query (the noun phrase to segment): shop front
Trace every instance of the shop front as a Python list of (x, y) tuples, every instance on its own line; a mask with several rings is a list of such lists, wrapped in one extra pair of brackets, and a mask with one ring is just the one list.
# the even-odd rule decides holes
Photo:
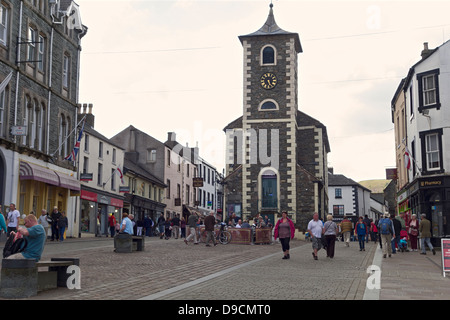
[(406, 201), (399, 204), (399, 209), (408, 214), (408, 218), (412, 214), (417, 214), (418, 218), (420, 218), (420, 214), (425, 213), (427, 218), (431, 223), (432, 242), (434, 246), (440, 246), (440, 240), (441, 238), (450, 236), (450, 176), (437, 176), (435, 177), (421, 177), (415, 180), (407, 189), (408, 196)]
[(117, 221), (120, 221), (124, 202), (121, 196), (118, 196), (114, 194), (109, 194), (93, 189), (88, 189), (83, 185), (80, 196), (81, 200), (81, 219), (80, 232), (95, 234), (97, 236), (109, 236), (109, 228), (108, 219), (111, 213), (116, 217)]
[[(46, 209), (49, 213), (56, 206), (60, 212), (65, 212), (69, 222), (69, 227), (66, 233), (68, 237), (76, 236), (76, 229), (73, 229), (77, 222), (75, 211), (75, 198), (79, 195), (80, 187), (80, 183), (74, 176), (75, 172), (47, 164), (43, 163), (41, 164), (20, 160), (19, 163), (19, 170), (18, 193), (16, 205), (21, 214), (27, 214), (34, 213), (38, 219), (41, 214), (42, 209)], [(68, 173), (61, 172), (64, 170)]]
[(143, 219), (147, 216), (151, 218), (155, 223), (160, 215), (164, 214), (164, 212), (166, 205), (162, 203), (151, 200), (140, 196), (127, 193), (124, 200), (125, 204), (124, 205), (128, 210), (129, 213), (133, 214), (135, 221)]

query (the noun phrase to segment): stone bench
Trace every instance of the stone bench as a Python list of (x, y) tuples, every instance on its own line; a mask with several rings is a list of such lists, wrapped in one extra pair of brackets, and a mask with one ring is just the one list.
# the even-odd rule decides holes
[(119, 233), (121, 234), (117, 234), (114, 238), (114, 248), (115, 248), (114, 252), (119, 253), (130, 253), (134, 251), (144, 251), (145, 247), (145, 236), (135, 236), (124, 233)]
[(79, 258), (51, 258), (51, 261), (41, 261), (37, 262), (33, 259), (2, 259), (2, 266), (0, 284), (0, 296), (9, 299), (26, 298), (37, 295), (38, 292), (59, 287), (65, 287), (70, 274), (67, 274), (67, 268), (72, 265), (79, 265)]

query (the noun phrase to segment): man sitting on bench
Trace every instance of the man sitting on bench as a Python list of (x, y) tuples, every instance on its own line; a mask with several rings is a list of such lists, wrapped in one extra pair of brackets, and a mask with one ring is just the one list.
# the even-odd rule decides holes
[(29, 214), (24, 220), (25, 227), (18, 227), (17, 233), (22, 234), (27, 241), (27, 245), (24, 251), (19, 253), (14, 254), (7, 257), (7, 259), (34, 259), (37, 261), (39, 261), (41, 257), (46, 239), (46, 235), (44, 227), (42, 225), (38, 224), (37, 219), (33, 214)]
[(133, 226), (132, 222), (128, 216), (128, 213), (124, 212), (123, 214), (122, 212), (122, 219), (123, 217), (121, 228), (119, 233), (126, 233), (132, 235), (133, 235)]

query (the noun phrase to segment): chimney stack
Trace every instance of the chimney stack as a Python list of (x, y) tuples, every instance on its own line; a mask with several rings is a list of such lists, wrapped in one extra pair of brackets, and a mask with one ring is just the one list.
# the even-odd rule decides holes
[(428, 42), (424, 42), (424, 48), (421, 53), (422, 60), (423, 59), (424, 59), (428, 57), (432, 52), (432, 50), (429, 50), (428, 46)]
[[(83, 112), (82, 116), (86, 116), (86, 122), (90, 127), (94, 128), (95, 121), (95, 117), (93, 113), (92, 115), (93, 104), (88, 104), (84, 103), (83, 106)], [(87, 110), (88, 108), (88, 112), (87, 114)]]

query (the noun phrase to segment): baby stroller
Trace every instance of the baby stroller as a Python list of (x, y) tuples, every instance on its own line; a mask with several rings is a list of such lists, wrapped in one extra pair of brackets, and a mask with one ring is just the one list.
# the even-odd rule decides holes
[(408, 251), (407, 248), (407, 232), (404, 230), (403, 229), (400, 233), (400, 240), (398, 245), (401, 252), (405, 252)]

